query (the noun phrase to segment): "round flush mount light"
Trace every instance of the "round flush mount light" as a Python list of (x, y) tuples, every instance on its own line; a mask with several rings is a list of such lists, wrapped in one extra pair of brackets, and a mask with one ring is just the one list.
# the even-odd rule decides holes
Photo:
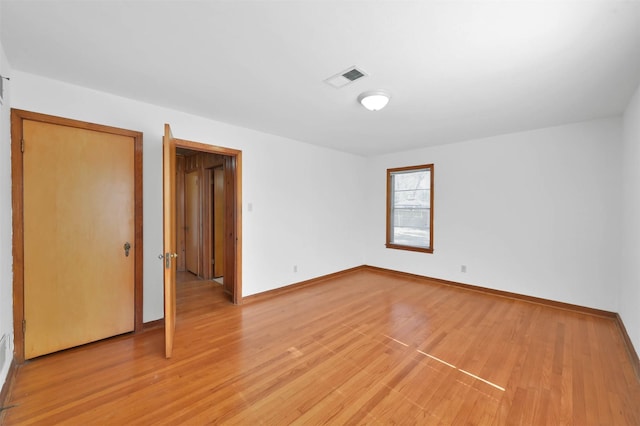
[(382, 90), (374, 90), (365, 92), (359, 95), (357, 99), (365, 108), (371, 111), (376, 111), (381, 109), (386, 106), (390, 99), (390, 95), (386, 92)]

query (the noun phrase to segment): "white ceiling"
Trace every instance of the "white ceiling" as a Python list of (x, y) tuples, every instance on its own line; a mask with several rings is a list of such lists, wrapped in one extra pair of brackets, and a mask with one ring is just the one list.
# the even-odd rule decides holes
[[(640, 81), (640, 1), (414, 1), (126, 1), (0, 0), (1, 40), (13, 68), (258, 130), (362, 155), (372, 155), (621, 114)], [(357, 94), (370, 89), (386, 89), (393, 97), (383, 111), (369, 112), (356, 103)], [(355, 64), (370, 75), (337, 90), (322, 81)]]

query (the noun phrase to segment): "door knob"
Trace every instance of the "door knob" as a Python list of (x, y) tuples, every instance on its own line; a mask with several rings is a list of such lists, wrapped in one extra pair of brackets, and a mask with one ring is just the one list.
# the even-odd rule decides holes
[(129, 242), (126, 242), (123, 247), (125, 251), (125, 256), (127, 257), (129, 256), (129, 252), (131, 248), (131, 246)]
[[(179, 254), (175, 253), (171, 253), (167, 252), (164, 256), (165, 262), (165, 267), (166, 269), (170, 269), (171, 265), (171, 259), (173, 258), (177, 258)], [(162, 258), (162, 255), (160, 255), (159, 258)]]

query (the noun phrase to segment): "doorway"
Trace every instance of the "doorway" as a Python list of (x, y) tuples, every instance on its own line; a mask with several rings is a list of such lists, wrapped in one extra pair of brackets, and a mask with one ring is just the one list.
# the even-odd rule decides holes
[[(223, 158), (225, 195), (224, 210), (224, 286), (228, 291), (231, 301), (235, 304), (242, 304), (242, 189), (241, 185), (242, 167), (242, 151), (229, 148), (220, 147), (174, 138), (169, 124), (165, 124), (163, 140), (163, 251), (164, 267), (163, 271), (164, 295), (165, 357), (172, 358), (176, 319), (176, 279), (179, 255), (178, 251), (177, 206), (176, 184), (178, 176), (177, 169), (178, 151), (183, 149), (200, 153), (220, 154)], [(203, 157), (195, 154), (196, 162)], [(210, 246), (205, 244), (203, 250), (205, 248)]]
[(225, 169), (231, 159), (224, 155), (182, 148), (176, 148), (176, 234), (177, 250), (179, 254), (177, 266), (178, 282), (183, 281), (191, 275), (192, 277), (207, 280), (215, 280), (220, 283), (224, 283), (225, 271), (225, 237), (227, 186)]
[(223, 286), (224, 292), (232, 303), (241, 304), (241, 283), (240, 270), (241, 239), (240, 226), (241, 222), (240, 151), (178, 139), (174, 139), (176, 144), (175, 164), (176, 170), (176, 250), (179, 255), (176, 264), (180, 281), (189, 280), (189, 273), (194, 280), (214, 280)]

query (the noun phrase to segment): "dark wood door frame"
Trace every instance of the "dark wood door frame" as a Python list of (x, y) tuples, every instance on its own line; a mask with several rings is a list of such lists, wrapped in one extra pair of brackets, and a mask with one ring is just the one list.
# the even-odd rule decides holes
[[(209, 223), (209, 260), (208, 265), (211, 278), (216, 278), (224, 275), (224, 221), (225, 215), (224, 202), (226, 197), (224, 196), (225, 170), (224, 163), (208, 169), (209, 189), (209, 200), (207, 207), (209, 211), (209, 215), (208, 219)], [(216, 184), (221, 181), (223, 188), (216, 189)], [(222, 250), (220, 250), (220, 244), (222, 244)], [(216, 179), (216, 172), (219, 173)], [(221, 220), (222, 226), (219, 225)], [(212, 258), (214, 263), (211, 263)], [(222, 209), (217, 206), (220, 205)]]
[(182, 148), (200, 152), (216, 154), (226, 156), (224, 165), (226, 186), (225, 192), (225, 275), (224, 279), (225, 287), (231, 294), (233, 304), (242, 304), (242, 184), (241, 180), (242, 174), (242, 151), (234, 149), (174, 138), (177, 148)]
[(194, 274), (199, 277), (203, 276), (201, 248), (203, 243), (202, 232), (202, 186), (203, 188), (201, 172), (199, 170), (196, 170), (185, 173), (184, 203), (185, 215), (185, 264), (186, 270)]
[(13, 242), (13, 310), (14, 332), (14, 355), (16, 362), (24, 363), (24, 261), (23, 172), (22, 150), (23, 136), (23, 121), (28, 120), (132, 137), (134, 141), (134, 230), (135, 234), (134, 243), (134, 332), (143, 331), (143, 246), (142, 161), (142, 144), (143, 134), (139, 132), (64, 118), (16, 109), (11, 109), (11, 157)]

